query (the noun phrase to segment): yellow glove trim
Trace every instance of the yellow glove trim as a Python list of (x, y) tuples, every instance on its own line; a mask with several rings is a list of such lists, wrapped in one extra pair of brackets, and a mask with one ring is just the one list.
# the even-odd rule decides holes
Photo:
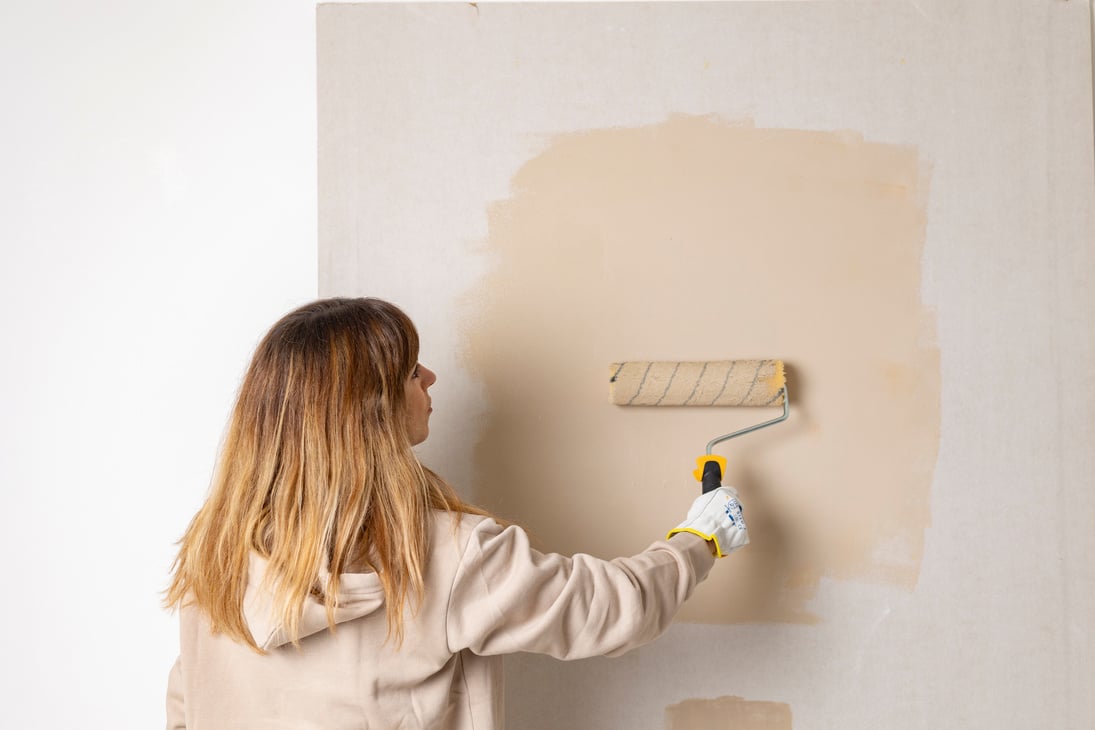
[(675, 534), (685, 532), (693, 534), (702, 538), (706, 541), (714, 543), (716, 550), (716, 557), (720, 558), (728, 556), (722, 552), (717, 540), (714, 536), (704, 534), (693, 528), (675, 528), (669, 532), (666, 537), (667, 540)]

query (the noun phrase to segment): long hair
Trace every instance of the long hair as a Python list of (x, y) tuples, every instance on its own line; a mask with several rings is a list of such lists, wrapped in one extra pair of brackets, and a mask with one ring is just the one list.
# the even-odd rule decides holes
[[(405, 606), (417, 606), (422, 597), (432, 509), (479, 514), (483, 511), (462, 502), (451, 487), (416, 459), (407, 429), (406, 382), (417, 364), (419, 343), (413, 323), (400, 309), (383, 300), (334, 298), (317, 301), (297, 309), (278, 321), (259, 344), (240, 388), (209, 495), (182, 538), (164, 603), (168, 607), (195, 604), (207, 615), (212, 629), (263, 653), (254, 640), (242, 612), (252, 551), (268, 560), (267, 577), (274, 598), (275, 616), (296, 645), (303, 606), (312, 594), (323, 601), (332, 630), (341, 574), (351, 565), (365, 565), (376, 572), (384, 588), (389, 637), (401, 644)], [(322, 569), (330, 576), (319, 586)]]

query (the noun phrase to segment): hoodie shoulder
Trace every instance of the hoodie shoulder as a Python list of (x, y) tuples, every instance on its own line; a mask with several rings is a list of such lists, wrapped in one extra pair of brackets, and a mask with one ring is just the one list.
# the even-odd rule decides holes
[(474, 534), (484, 528), (489, 529), (495, 525), (500, 531), (501, 527), (493, 518), (486, 516), (440, 510), (434, 510), (431, 530), (431, 545), (430, 568), (439, 567), (438, 563), (447, 563), (446, 556), (452, 556), (453, 569), (467, 547)]

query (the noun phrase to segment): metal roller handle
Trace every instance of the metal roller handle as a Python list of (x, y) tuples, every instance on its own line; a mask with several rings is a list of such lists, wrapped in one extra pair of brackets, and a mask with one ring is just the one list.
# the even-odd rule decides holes
[[(720, 443), (736, 437), (748, 434), (763, 428), (777, 424), (787, 419), (789, 415), (789, 398), (787, 385), (785, 383), (782, 388), (783, 394), (783, 414), (777, 418), (755, 425), (721, 436), (715, 438), (708, 442), (706, 449), (706, 454), (711, 455), (714, 446)], [(707, 466), (705, 466), (703, 482), (704, 486), (704, 492), (710, 491), (707, 487)], [(719, 482), (717, 482), (713, 488), (717, 488)], [(715, 463), (715, 469), (718, 470), (718, 465)]]

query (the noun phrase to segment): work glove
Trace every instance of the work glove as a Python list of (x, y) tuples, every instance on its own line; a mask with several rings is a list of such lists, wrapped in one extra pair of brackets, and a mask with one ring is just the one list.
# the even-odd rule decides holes
[(714, 543), (717, 557), (723, 557), (750, 542), (741, 506), (735, 488), (722, 486), (710, 492), (703, 494), (694, 501), (684, 521), (668, 533), (667, 538), (679, 532), (688, 532)]

